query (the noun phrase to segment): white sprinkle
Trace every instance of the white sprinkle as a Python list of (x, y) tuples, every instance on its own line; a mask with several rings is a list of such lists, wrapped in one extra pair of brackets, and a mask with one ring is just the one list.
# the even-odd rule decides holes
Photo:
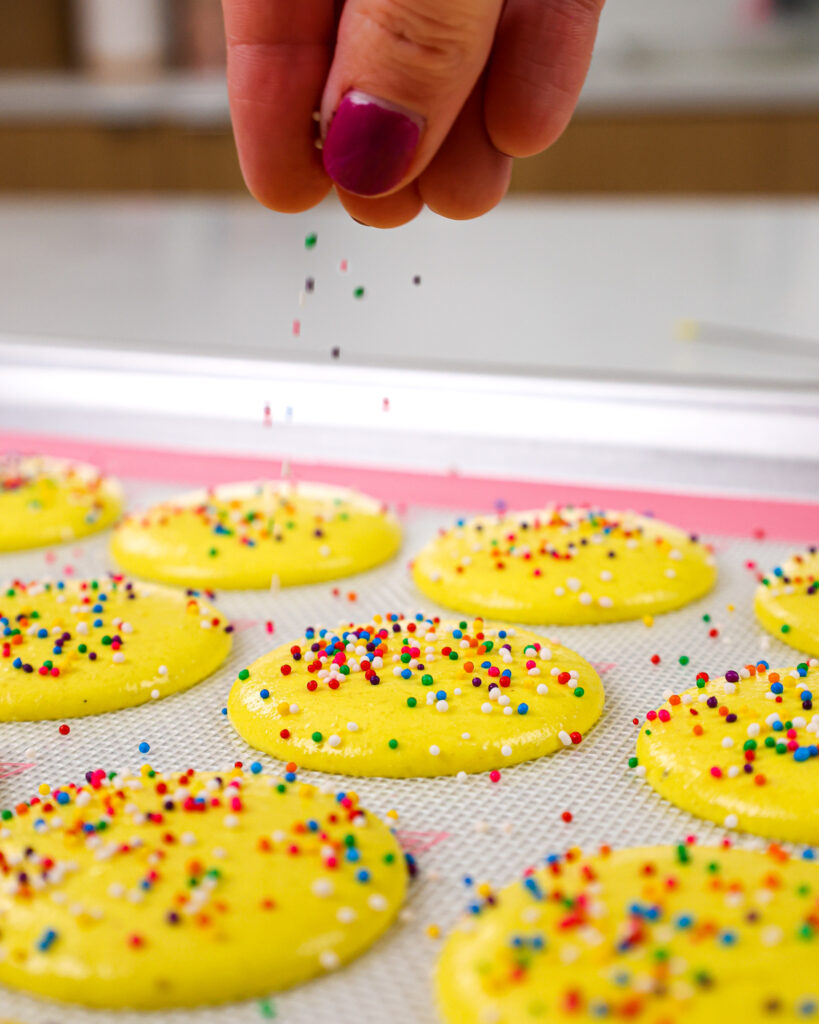
[(558, 735), (558, 737), (564, 746), (571, 746), (572, 744), (571, 736), (563, 730), (561, 730)]
[(388, 905), (387, 899), (381, 893), (372, 893), (368, 899), (368, 904), (371, 909), (375, 911), (382, 911), (386, 909)]
[(116, 651), (112, 657), (112, 662), (119, 664), (125, 662), (125, 657), (124, 653), (120, 651)]
[(328, 737), (328, 744), (332, 747), (339, 747), (342, 741), (340, 736), (336, 734), (333, 734)]
[(548, 688), (546, 684), (542, 683), (537, 686), (536, 693), (542, 696), (548, 694)]
[(590, 605), (593, 601), (591, 594), (587, 592), (583, 592), (579, 597), (579, 602), (583, 605)]
[(501, 751), (502, 755), (506, 757), (511, 756), (512, 752), (512, 746), (506, 744), (501, 747)]
[(448, 701), (441, 699), (436, 702), (436, 709), (440, 712), (445, 712), (449, 709)]
[(471, 735), (469, 732), (465, 732), (461, 734), (461, 739), (465, 740), (469, 740), (471, 739)]
[(319, 961), (322, 967), (327, 970), (332, 970), (338, 967), (340, 963), (340, 958), (333, 950), (324, 950), (319, 957)]
[(313, 881), (311, 888), (314, 895), (320, 898), (326, 898), (332, 895), (334, 891), (333, 883), (328, 879), (320, 878)]
[(357, 914), (354, 908), (348, 907), (340, 907), (337, 912), (337, 919), (340, 923), (347, 924), (351, 923), (356, 920)]
[(489, 714), (493, 709), (492, 704), (488, 702), (484, 702), (481, 706), (481, 712)]
[(723, 738), (723, 739), (721, 744), (723, 748), (728, 749), (734, 747), (734, 741), (732, 737), (727, 736)]
[(157, 670), (158, 674), (164, 676), (168, 674), (167, 666), (163, 665), (160, 665)]
[(432, 744), (429, 748), (429, 753), (433, 756), (438, 756), (440, 753), (440, 748), (436, 745)]

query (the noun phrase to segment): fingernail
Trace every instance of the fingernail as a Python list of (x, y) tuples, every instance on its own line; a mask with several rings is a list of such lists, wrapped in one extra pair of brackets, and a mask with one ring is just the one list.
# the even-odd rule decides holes
[(355, 90), (344, 96), (329, 126), (323, 149), (324, 166), (331, 179), (342, 188), (357, 195), (370, 196), (388, 192), (398, 184), (408, 171), (424, 125), (423, 118), (392, 103)]

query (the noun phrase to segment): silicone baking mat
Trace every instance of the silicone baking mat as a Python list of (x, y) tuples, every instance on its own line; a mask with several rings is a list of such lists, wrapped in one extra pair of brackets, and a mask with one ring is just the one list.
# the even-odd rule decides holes
[[(371, 951), (346, 968), (271, 999), (191, 1011), (148, 1014), (95, 1012), (43, 1003), (0, 989), (0, 1016), (22, 1024), (172, 1024), (251, 1024), (272, 1018), (284, 1024), (377, 1024), (431, 1024), (436, 1018), (430, 978), (441, 940), (429, 936), (430, 924), (445, 933), (467, 902), (464, 875), (502, 886), (549, 853), (577, 844), (591, 849), (605, 842), (617, 847), (675, 841), (694, 833), (701, 841), (720, 842), (727, 833), (679, 811), (662, 801), (627, 765), (638, 731), (632, 720), (660, 701), (664, 692), (691, 686), (699, 669), (713, 674), (765, 657), (774, 666), (796, 664), (799, 655), (760, 631), (750, 609), (757, 573), (778, 563), (819, 525), (817, 506), (785, 506), (795, 518), (780, 543), (753, 536), (749, 527), (763, 506), (732, 499), (741, 536), (711, 534), (721, 574), (715, 592), (686, 609), (656, 618), (651, 628), (641, 622), (538, 631), (575, 649), (596, 664), (606, 687), (605, 716), (578, 748), (505, 770), (497, 784), (484, 774), (465, 779), (355, 780), (306, 772), (301, 776), (330, 789), (355, 788), (367, 807), (380, 814), (396, 810), (399, 839), (416, 855), (420, 869), (399, 922)], [(390, 565), (337, 584), (293, 588), (274, 593), (222, 592), (216, 602), (236, 625), (235, 646), (228, 663), (208, 680), (186, 692), (141, 707), (70, 722), (70, 735), (59, 736), (57, 722), (0, 725), (0, 807), (31, 795), (42, 780), (54, 784), (81, 779), (90, 768), (136, 768), (144, 761), (137, 744), (149, 741), (151, 765), (161, 770), (210, 769), (259, 758), (270, 772), (281, 771), (280, 763), (251, 752), (220, 713), (237, 671), (273, 645), (299, 636), (307, 624), (337, 625), (384, 611), (439, 611), (416, 591), (407, 571), (408, 560), (440, 527), (453, 521), (459, 482), (450, 481), (446, 508), (409, 504), (400, 509), (405, 531), (404, 551)], [(1, 578), (100, 574), (111, 568), (105, 534), (77, 544), (45, 551), (0, 556)], [(169, 496), (191, 483), (190, 464), (179, 463), (178, 482), (165, 465), (163, 483), (125, 480), (131, 508)], [(677, 501), (680, 525), (691, 525), (698, 499), (688, 496)], [(656, 496), (665, 516), (674, 514), (674, 496)], [(730, 839), (743, 846), (765, 846), (762, 841), (734, 833)], [(643, 494), (632, 507), (645, 510)]]

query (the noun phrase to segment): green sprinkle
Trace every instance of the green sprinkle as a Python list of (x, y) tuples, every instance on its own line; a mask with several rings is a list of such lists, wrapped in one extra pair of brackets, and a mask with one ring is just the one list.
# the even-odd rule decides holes
[(687, 665), (691, 659), (687, 655), (683, 655), (679, 657), (679, 664), (683, 666)]
[(784, 624), (780, 627), (780, 631), (784, 634), (786, 634), (790, 632), (791, 628), (792, 627), (788, 624)]
[(712, 620), (710, 614), (706, 614), (702, 616), (702, 621), (708, 623)]
[(573, 692), (576, 697), (581, 697), (583, 696), (585, 691), (582, 687), (576, 687)]
[(305, 248), (310, 250), (316, 247), (317, 241), (317, 233), (309, 233), (305, 238)]
[(639, 761), (638, 757), (633, 756), (628, 759), (628, 765), (630, 768), (634, 768), (638, 765)]
[(364, 287), (360, 286), (354, 289), (353, 295), (356, 299), (360, 299), (364, 297), (365, 291)]
[(676, 851), (678, 861), (681, 863), (690, 863), (690, 856), (688, 848), (686, 844), (678, 844)]
[(415, 697), (409, 697), (406, 702), (408, 707), (412, 708), (417, 706), (417, 701)]
[(312, 733), (312, 739), (315, 743), (319, 743), (322, 741), (323, 737), (322, 733), (318, 731)]
[(424, 686), (428, 686), (433, 684), (433, 678), (430, 674), (426, 674), (422, 677), (421, 681)]
[(244, 669), (239, 672), (238, 677), (240, 680), (244, 680), (248, 679), (250, 674), (248, 669)]
[(261, 1000), (259, 1004), (259, 1010), (261, 1015), (264, 1019), (271, 1020), (276, 1018), (276, 1011), (274, 1003), (270, 1000)]
[(388, 745), (392, 750), (397, 749), (398, 745), (398, 743), (397, 739), (393, 738), (392, 738), (388, 741)]
[(383, 857), (383, 862), (387, 864), (393, 863), (395, 859), (395, 855), (391, 852), (386, 852)]

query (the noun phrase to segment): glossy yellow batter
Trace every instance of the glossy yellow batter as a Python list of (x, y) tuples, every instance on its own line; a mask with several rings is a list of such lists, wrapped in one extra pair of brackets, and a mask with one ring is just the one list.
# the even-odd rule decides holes
[(54, 719), (90, 715), (140, 704), (187, 688), (208, 676), (226, 659), (231, 647), (231, 628), (222, 614), (201, 598), (153, 585), (135, 584), (120, 577), (72, 582), (19, 583), (0, 589), (0, 721)]
[(120, 484), (90, 465), (47, 457), (7, 457), (0, 457), (0, 552), (17, 550), (67, 542), (104, 529), (118, 518), (122, 510), (123, 497)]
[(637, 760), (650, 784), (665, 798), (696, 815), (729, 827), (793, 842), (819, 843), (819, 700), (819, 661), (791, 668), (767, 671), (762, 662), (759, 667), (747, 666), (675, 696), (656, 711), (649, 712), (637, 742)]
[(319, 485), (263, 482), (216, 488), (212, 493), (198, 492), (126, 518), (114, 534), (111, 553), (122, 567), (135, 575), (179, 585), (242, 589), (257, 589), (328, 581), (369, 569), (391, 558), (398, 551), (402, 535), (397, 520), (379, 502), (353, 491)]
[(480, 620), (433, 622), (420, 615), (408, 618), (377, 615), (369, 625), (330, 630), (310, 630), (298, 643), (282, 645), (241, 672), (231, 691), (227, 709), (233, 726), (251, 746), (303, 767), (352, 775), (396, 777), (433, 776), (498, 769), (576, 745), (599, 718), (604, 698), (602, 683), (593, 668), (576, 653), (532, 633), (483, 624)]
[(816, 969), (819, 947), (819, 865), (802, 859), (789, 859), (779, 849), (764, 853), (685, 845), (631, 849), (585, 857), (577, 850), (492, 895), (493, 904), (476, 892), (471, 911), (449, 936), (435, 973), (440, 1010), (446, 1024), (538, 1024), (550, 1021), (628, 1020), (644, 1024), (756, 1024), (763, 1021), (815, 1020), (819, 1014), (819, 980)]
[(717, 574), (710, 550), (679, 529), (637, 514), (593, 511), (562, 507), (472, 519), (447, 531), (426, 546), (414, 560), (413, 575), (418, 587), (436, 603), (465, 612), (510, 621), (549, 624), (576, 624), (618, 621), (668, 611), (693, 601), (711, 589)]
[(807, 552), (796, 554), (767, 576), (756, 592), (754, 607), (758, 620), (771, 633), (784, 642), (797, 649), (819, 657), (819, 551), (811, 547)]
[(20, 806), (0, 826), (0, 983), (49, 998), (95, 1007), (148, 1009), (225, 1002), (264, 996), (339, 966), (365, 950), (390, 925), (404, 897), (407, 876), (404, 857), (389, 830), (360, 807), (352, 793), (339, 800), (310, 786), (231, 770), (220, 776), (209, 773), (107, 780), (101, 772), (81, 787), (42, 788), (38, 804)]

